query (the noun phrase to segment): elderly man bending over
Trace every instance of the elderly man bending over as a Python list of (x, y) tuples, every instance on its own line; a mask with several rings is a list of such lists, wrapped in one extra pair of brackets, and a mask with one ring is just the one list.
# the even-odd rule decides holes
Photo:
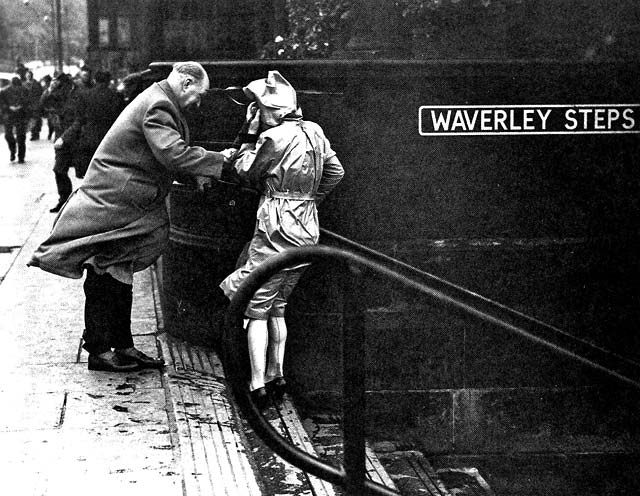
[(85, 316), (84, 347), (89, 353), (89, 370), (126, 371), (147, 367), (163, 367), (164, 361), (146, 355), (134, 347), (131, 330), (131, 315), (133, 273), (147, 268), (160, 256), (168, 242), (169, 220), (165, 201), (174, 177), (187, 175), (219, 178), (232, 151), (214, 152), (189, 144), (189, 131), (183, 113), (189, 107), (200, 105), (201, 97), (209, 89), (209, 78), (201, 65), (194, 62), (176, 63), (167, 79), (154, 84), (144, 91), (125, 108), (107, 133), (93, 156), (82, 184), (71, 196), (58, 215), (49, 238), (38, 247), (29, 264), (64, 277), (81, 278), (85, 269)]

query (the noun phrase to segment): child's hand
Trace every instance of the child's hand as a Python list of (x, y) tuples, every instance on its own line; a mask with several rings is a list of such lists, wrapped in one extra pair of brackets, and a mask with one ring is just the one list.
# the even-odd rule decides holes
[(258, 134), (260, 123), (260, 111), (258, 106), (256, 102), (252, 102), (249, 106), (247, 110), (247, 122), (249, 123), (248, 134)]
[(255, 116), (259, 109), (257, 102), (253, 102), (248, 105), (246, 113), (246, 122), (249, 123), (253, 120)]

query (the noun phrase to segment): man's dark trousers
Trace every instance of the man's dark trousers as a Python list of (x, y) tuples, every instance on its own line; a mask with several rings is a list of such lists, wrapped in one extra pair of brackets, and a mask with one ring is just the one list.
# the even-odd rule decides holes
[(84, 283), (85, 303), (85, 327), (83, 348), (91, 354), (100, 354), (113, 349), (122, 349), (132, 347), (133, 343), (131, 331), (132, 285), (120, 282), (107, 273), (100, 275), (91, 267), (87, 267), (87, 275)]
[(26, 138), (27, 120), (21, 119), (17, 119), (7, 118), (5, 125), (5, 138), (9, 147), (12, 161), (14, 160), (17, 152), (19, 162), (24, 161), (26, 150)]
[(63, 146), (63, 148), (55, 150), (55, 159), (53, 171), (54, 172), (57, 190), (59, 197), (59, 204), (64, 204), (71, 194), (73, 189), (72, 182), (68, 174), (73, 162), (73, 152), (69, 146)]

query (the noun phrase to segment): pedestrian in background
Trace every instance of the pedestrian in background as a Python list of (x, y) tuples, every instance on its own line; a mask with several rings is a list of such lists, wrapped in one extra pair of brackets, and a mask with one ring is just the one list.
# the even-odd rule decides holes
[[(258, 207), (255, 231), (248, 248), (248, 259), (239, 261), (243, 264), (219, 285), (230, 300), (240, 285), (255, 268), (267, 259), (290, 248), (317, 244), (319, 237), (319, 223), (316, 203), (324, 198), (342, 179), (345, 171), (318, 124), (303, 120), (294, 88), (276, 71), (270, 71), (267, 78), (254, 81), (244, 88), (245, 94), (254, 101), (248, 108), (246, 123), (238, 138), (244, 142), (239, 149), (234, 166), (240, 178), (262, 193)], [(275, 275), (254, 294), (245, 311), (251, 371), (250, 391), (258, 406), (263, 409), (268, 403), (268, 390), (281, 399), (286, 386), (283, 371), (283, 365), (287, 331), (285, 320), (285, 306), (305, 267), (301, 266), (286, 269)]]
[(15, 72), (20, 78), (23, 82), (25, 79), (26, 73), (28, 70), (24, 64), (23, 63), (21, 58), (20, 57), (16, 59), (16, 63)]
[(10, 153), (10, 161), (13, 162), (16, 158), (16, 151), (19, 164), (25, 162), (26, 146), (26, 134), (30, 113), (29, 102), (30, 102), (28, 90), (23, 86), (21, 78), (16, 76), (12, 78), (11, 85), (7, 87), (0, 92), (0, 111), (4, 117), (5, 139), (8, 145)]
[(166, 199), (174, 178), (185, 175), (221, 178), (225, 161), (233, 154), (232, 149), (221, 153), (189, 145), (189, 131), (183, 112), (191, 107), (198, 107), (209, 86), (209, 78), (202, 66), (194, 62), (175, 63), (173, 69), (166, 79), (149, 87), (127, 106), (107, 133), (93, 156), (84, 180), (59, 213), (50, 236), (35, 252), (29, 264), (64, 277), (81, 278), (85, 269), (85, 316), (84, 349), (89, 352), (88, 369), (125, 372), (144, 367), (163, 367), (163, 360), (150, 357), (135, 348), (131, 331), (131, 314), (133, 274), (148, 267), (159, 257), (167, 245), (169, 236), (169, 221)]
[(126, 103), (128, 103), (132, 100), (145, 89), (145, 81), (143, 77), (141, 72), (135, 72), (127, 75), (122, 81), (120, 87), (120, 91)]
[(54, 134), (54, 128), (53, 117), (51, 113), (44, 106), (42, 102), (43, 95), (47, 92), (49, 88), (53, 78), (47, 74), (41, 79), (40, 83), (42, 90), (39, 104), (39, 108), (44, 118), (46, 118), (48, 131), (47, 139), (51, 140)]
[(73, 107), (75, 117), (73, 122), (56, 141), (55, 145), (56, 149), (68, 149), (72, 155), (72, 161), (77, 177), (84, 177), (91, 159), (101, 141), (124, 107), (124, 102), (120, 95), (108, 87), (111, 79), (110, 73), (98, 70), (95, 74), (95, 84), (84, 90), (78, 87), (74, 90), (76, 94), (70, 98), (69, 105)]
[[(70, 168), (74, 166), (74, 151), (72, 145), (78, 139), (67, 132), (66, 141), (61, 138), (74, 122), (76, 110), (75, 99), (79, 93), (70, 75), (61, 72), (52, 82), (48, 89), (43, 94), (41, 100), (43, 107), (52, 115), (54, 130), (54, 139), (55, 158), (53, 169), (58, 196), (57, 204), (49, 212), (58, 213), (72, 192), (72, 182), (68, 174)], [(76, 170), (76, 177), (82, 178), (82, 171)], [(78, 128), (73, 131), (77, 134)]]
[(92, 88), (94, 84), (93, 73), (92, 69), (88, 66), (84, 64), (76, 76), (73, 81), (76, 88), (81, 89), (88, 89)]
[(30, 107), (30, 123), (31, 140), (35, 141), (39, 140), (42, 124), (42, 112), (40, 104), (40, 99), (43, 91), (39, 82), (34, 79), (32, 70), (27, 70), (25, 73), (25, 80), (23, 84), (29, 93)]

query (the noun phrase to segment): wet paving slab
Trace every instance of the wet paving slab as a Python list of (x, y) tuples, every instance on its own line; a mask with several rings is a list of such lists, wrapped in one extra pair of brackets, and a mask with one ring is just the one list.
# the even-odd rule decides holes
[(118, 386), (124, 383), (135, 384), (138, 390), (153, 388), (162, 388), (160, 373), (155, 370), (141, 370), (125, 374), (113, 372), (89, 371), (85, 363), (51, 363), (47, 364), (29, 364), (23, 365), (18, 369), (7, 370), (0, 386), (0, 390), (9, 391), (20, 390), (34, 392), (47, 392), (59, 390), (72, 391), (90, 391), (97, 394), (102, 394), (112, 391)]
[(148, 493), (155, 490), (164, 495), (181, 495), (181, 482), (171, 450), (170, 434), (161, 432), (151, 433), (145, 428), (131, 428), (125, 433), (90, 432), (64, 428), (60, 429), (23, 432), (1, 433), (0, 438), (3, 448), (0, 458), (0, 466), (4, 467), (3, 486), (11, 488), (11, 495), (70, 495), (91, 493), (100, 495)]

